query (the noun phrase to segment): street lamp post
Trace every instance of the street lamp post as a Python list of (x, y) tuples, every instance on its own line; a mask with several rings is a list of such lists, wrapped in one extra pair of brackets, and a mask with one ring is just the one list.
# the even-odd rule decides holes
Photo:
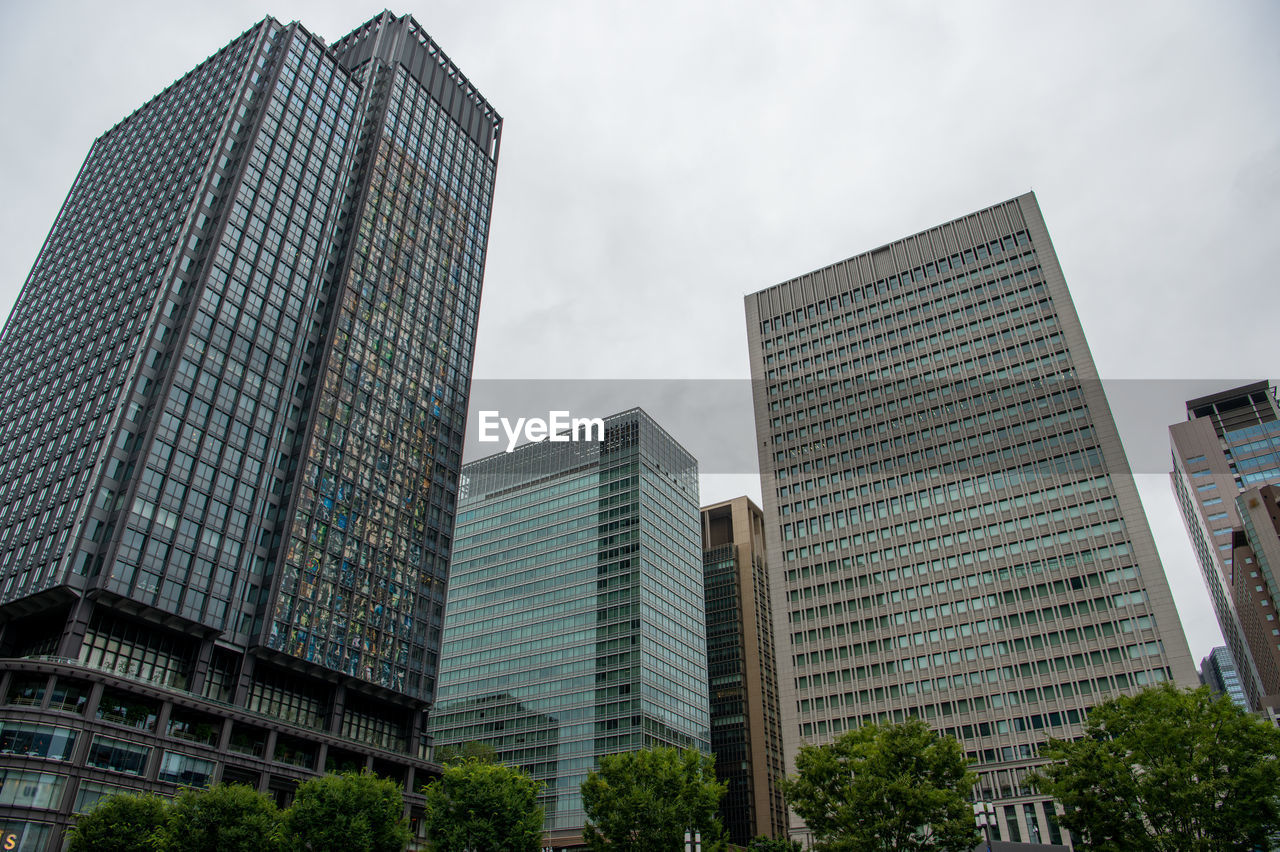
[(996, 826), (996, 813), (994, 804), (990, 802), (977, 802), (972, 805), (976, 824), (983, 830), (987, 852), (992, 852), (991, 839), (991, 829)]

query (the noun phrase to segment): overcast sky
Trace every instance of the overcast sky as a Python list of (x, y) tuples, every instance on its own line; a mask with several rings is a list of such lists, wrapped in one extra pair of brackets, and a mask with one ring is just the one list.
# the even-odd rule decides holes
[[(505, 118), (475, 367), (478, 395), (508, 379), (650, 381), (623, 385), (699, 457), (716, 454), (716, 437), (697, 430), (696, 402), (710, 386), (749, 414), (743, 295), (1034, 188), (1101, 374), (1107, 385), (1196, 660), (1221, 641), (1168, 484), (1168, 424), (1182, 418), (1186, 397), (1275, 375), (1280, 186), (1280, 5), (1269, 2), (1038, 3), (426, 2), (392, 9), (415, 16)], [(93, 139), (266, 14), (302, 24), (330, 42), (382, 10), (379, 4), (225, 0), (216, 4), (0, 1), (0, 260), (0, 317), (7, 314)], [(758, 480), (728, 463), (703, 480), (704, 503), (759, 490)], [(735, 439), (753, 442), (749, 418)], [(737, 380), (704, 385), (673, 380)]]

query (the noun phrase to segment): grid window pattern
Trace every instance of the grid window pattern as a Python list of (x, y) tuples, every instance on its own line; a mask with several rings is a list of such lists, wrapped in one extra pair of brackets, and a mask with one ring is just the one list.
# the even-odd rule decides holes
[(347, 706), (344, 712), (342, 722), (342, 736), (389, 750), (403, 752), (406, 747), (407, 739), (403, 723), (376, 713), (361, 711)]
[(262, 562), (249, 559), (263, 531), (256, 525), (273, 517), (266, 498), (284, 489), (272, 460), (292, 450), (300, 410), (289, 400), (303, 375), (304, 355), (334, 231), (345, 183), (344, 164), (354, 143), (353, 125), (358, 89), (316, 39), (295, 28), (278, 36), (279, 76), (264, 96), (260, 126), (248, 141), (239, 181), (229, 199), (226, 225), (210, 249), (205, 280), (187, 308), (190, 318), (185, 341), (174, 353), (174, 382), (155, 403), (153, 440), (139, 463), (141, 472), (108, 584), (110, 589), (156, 607), (220, 629), (245, 627), (233, 589), (264, 580), (244, 570)]
[[(824, 742), (866, 723), (920, 717), (960, 739), (979, 770), (978, 797), (1030, 796), (1022, 780), (1045, 736), (1075, 737), (1087, 708), (1111, 695), (1168, 679), (1189, 680), (1190, 659), (1106, 404), (1035, 201), (1025, 196), (748, 297), (747, 306), (764, 495), (781, 644), (779, 662), (788, 754), (804, 742)], [(1038, 839), (1037, 809), (1028, 804), (1004, 812)]]
[[(95, 141), (0, 337), (0, 599), (13, 616), (1, 651), (47, 673), (45, 684), (18, 682), (4, 695), (6, 716), (54, 713), (81, 728), (75, 772), (98, 776), (93, 767), (134, 775), (143, 788), (202, 783), (218, 772), (201, 757), (132, 751), (128, 741), (168, 734), (203, 746), (285, 763), (288, 777), (320, 766), (322, 736), (344, 736), (343, 760), (361, 766), (378, 753), (380, 770), (421, 780), (433, 772), (419, 724), (434, 694), (475, 333), (502, 119), (413, 19), (383, 12), (332, 45), (295, 24), (263, 19)], [(0, 752), (65, 761), (78, 732), (5, 721)], [(218, 703), (304, 728), (279, 740), (241, 727), (224, 747)], [(201, 713), (167, 715), (166, 691), (204, 698)], [(82, 669), (79, 684), (62, 678), (70, 665)], [(118, 733), (91, 741), (84, 727)], [(70, 820), (69, 790), (56, 823)]]
[(250, 710), (306, 727), (321, 728), (327, 716), (327, 709), (322, 698), (306, 685), (297, 680), (280, 678), (272, 680), (255, 679), (251, 686), (246, 706)]
[(473, 741), (489, 742), (501, 761), (520, 766), (546, 785), (542, 793), (548, 831), (576, 831), (583, 823), (579, 786), (600, 755), (658, 745), (709, 749), (705, 637), (695, 462), (643, 412), (637, 410), (607, 418), (603, 443), (536, 443), (465, 467), (446, 629), (440, 699), (432, 723), (438, 748)]
[(135, 623), (119, 621), (104, 614), (96, 614), (81, 644), (80, 662), (90, 667), (125, 675), (180, 689), (186, 689), (194, 663), (195, 649), (193, 643), (177, 639)]
[(729, 785), (719, 809), (731, 842), (746, 846), (756, 835), (785, 836), (787, 810), (777, 783), (784, 776), (784, 765), (771, 604), (766, 564), (762, 513), (750, 500), (744, 497), (701, 509), (705, 587), (712, 750), (716, 758), (716, 777)]
[(18, 303), (0, 335), (0, 395), (5, 401), (0, 419), (0, 601), (65, 582), (68, 570), (87, 573), (102, 550), (101, 530), (107, 511), (115, 510), (129, 449), (122, 441), (135, 435), (144, 398), (134, 393), (142, 380), (153, 382), (173, 328), (161, 318), (175, 309), (187, 270), (178, 261), (205, 236), (204, 191), (211, 188), (209, 166), (224, 138), (223, 120), (239, 96), (242, 73), (261, 46), (266, 25), (259, 24), (96, 141), (27, 280)]
[[(245, 649), (258, 644), (422, 702), (434, 691), (475, 332), (502, 120), (414, 20), (383, 13), (330, 47), (299, 25), (263, 20), (97, 140), (0, 338), (0, 408), (0, 602), (66, 585), (128, 600), (127, 608)], [(23, 654), (78, 654), (91, 664), (185, 689), (192, 675), (186, 651), (151, 662), (130, 655), (148, 642), (109, 637), (80, 623), (15, 648)], [(216, 660), (200, 691), (223, 700), (233, 697), (239, 660)]]
[(383, 121), (373, 141), (368, 183), (336, 312), (336, 320), (289, 535), (278, 594), (272, 610), (267, 645), (401, 692), (430, 699), (433, 691), (466, 408), (495, 162), (451, 117), (423, 84), (403, 67), (369, 72), (387, 92)]

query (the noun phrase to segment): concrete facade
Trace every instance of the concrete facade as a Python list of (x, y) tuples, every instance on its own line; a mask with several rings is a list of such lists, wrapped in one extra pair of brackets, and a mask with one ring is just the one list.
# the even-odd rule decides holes
[[(1253, 545), (1266, 546), (1262, 540), (1245, 535), (1241, 498), (1247, 493), (1267, 484), (1280, 483), (1280, 406), (1268, 382), (1258, 382), (1187, 401), (1187, 420), (1169, 427), (1172, 452), (1171, 483), (1225, 641), (1236, 664), (1242, 688), (1250, 710), (1280, 706), (1280, 662), (1275, 653), (1274, 595), (1269, 589), (1259, 593), (1253, 587), (1267, 583), (1252, 582), (1256, 567), (1243, 570), (1237, 560), (1254, 560)], [(1255, 533), (1271, 525), (1266, 521), (1255, 528)]]
[(1003, 841), (1060, 843), (1053, 803), (1031, 794), (1023, 780), (1046, 736), (1077, 737), (1088, 709), (1109, 697), (1163, 681), (1195, 685), (1196, 673), (1114, 423), (1036, 199), (1030, 193), (747, 296), (746, 308), (764, 508), (775, 615), (784, 738), (789, 765), (802, 743), (823, 743), (868, 722), (919, 717), (961, 741), (980, 775), (975, 795), (997, 803)]
[(777, 785), (785, 770), (778, 699), (775, 646), (762, 512), (749, 498), (741, 497), (701, 509), (706, 602), (712, 750), (716, 757), (717, 777), (729, 785), (720, 811), (731, 842), (746, 846), (755, 836), (784, 837), (787, 831), (786, 807)]

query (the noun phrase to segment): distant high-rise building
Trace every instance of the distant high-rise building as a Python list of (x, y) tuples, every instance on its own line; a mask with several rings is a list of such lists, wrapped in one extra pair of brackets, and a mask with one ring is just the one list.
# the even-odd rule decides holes
[(1247, 710), (1248, 703), (1241, 685), (1237, 669), (1228, 649), (1224, 646), (1217, 646), (1201, 661), (1200, 674), (1201, 682), (1211, 688), (1214, 692), (1226, 695), (1238, 706)]
[(642, 410), (634, 409), (604, 419), (604, 440), (532, 443), (464, 465), (445, 627), (438, 702), (431, 718), (437, 751), (476, 742), (490, 744), (500, 762), (520, 767), (542, 783), (548, 846), (577, 846), (585, 819), (579, 787), (603, 755), (663, 745), (709, 751), (706, 636), (696, 461)]
[[(1234, 552), (1237, 546), (1250, 547), (1238, 501), (1246, 492), (1261, 485), (1280, 484), (1280, 410), (1274, 390), (1267, 382), (1258, 382), (1187, 401), (1187, 420), (1170, 426), (1173, 462), (1171, 481), (1223, 635), (1235, 663), (1250, 709), (1280, 708), (1280, 654), (1276, 647), (1277, 628), (1274, 601), (1274, 578), (1253, 567), (1245, 568), (1235, 563)], [(1270, 584), (1270, 590), (1253, 591), (1253, 587)], [(1254, 559), (1252, 551), (1245, 558)]]
[[(1244, 488), (1236, 498), (1236, 507), (1243, 526), (1233, 533), (1231, 561), (1232, 595), (1249, 649), (1262, 676), (1262, 707), (1275, 716), (1280, 710), (1280, 624), (1277, 620), (1277, 597), (1280, 593), (1276, 573), (1280, 568), (1280, 486), (1264, 485)], [(1273, 449), (1280, 452), (1280, 439)]]
[(976, 796), (996, 801), (1003, 840), (1060, 843), (1052, 802), (1031, 794), (1024, 781), (1046, 736), (1077, 737), (1087, 710), (1104, 699), (1161, 681), (1195, 684), (1196, 674), (1123, 449), (1037, 202), (1029, 193), (746, 297), (757, 434), (779, 657), (780, 692), (788, 761), (803, 743), (823, 743), (866, 723), (919, 717), (961, 741), (979, 774)]
[(0, 821), (28, 849), (61, 849), (60, 826), (108, 792), (239, 780), (286, 797), (297, 779), (335, 767), (367, 767), (403, 782), (411, 803), (429, 773), (422, 719), (433, 697), (472, 358), (501, 118), (413, 19), (383, 13), (330, 46), (296, 23), (262, 20), (95, 141), (0, 336), (0, 653), (4, 658), (0, 713), (0, 775), (4, 788), (25, 791), (0, 800)]
[(785, 837), (788, 829), (785, 803), (776, 783), (785, 773), (763, 518), (760, 509), (745, 496), (701, 509), (711, 721), (711, 744), (718, 778), (728, 785), (720, 809), (730, 842), (746, 846), (755, 836)]

